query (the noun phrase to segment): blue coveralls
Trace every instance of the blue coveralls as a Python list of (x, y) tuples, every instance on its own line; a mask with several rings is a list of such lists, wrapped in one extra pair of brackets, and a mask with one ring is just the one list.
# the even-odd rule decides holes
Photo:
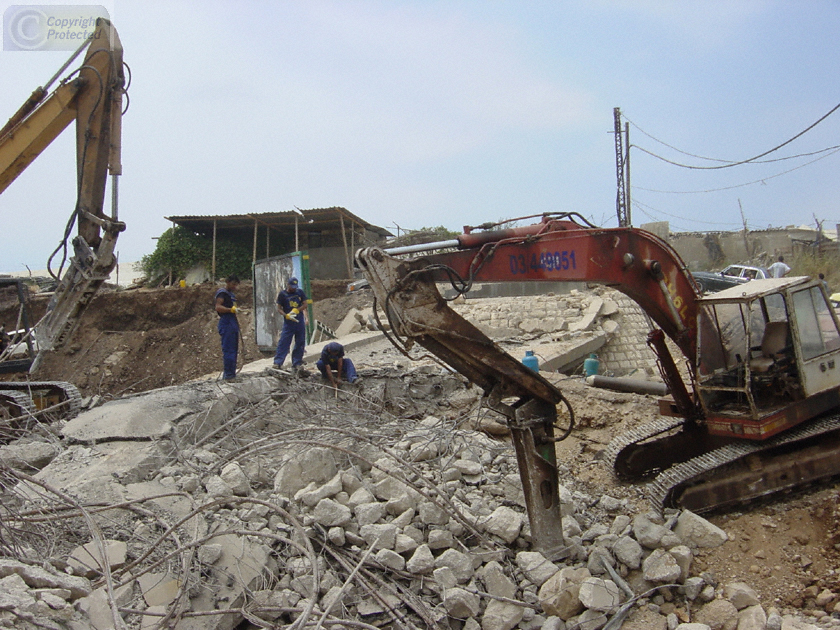
[[(220, 335), (223, 358), (223, 378), (227, 380), (236, 377), (239, 331), (238, 319), (234, 313), (219, 314), (218, 331)], [(223, 306), (230, 308), (236, 303), (236, 296), (225, 288), (217, 289), (214, 300), (214, 305), (219, 297), (223, 298)]]
[[(352, 360), (344, 356), (344, 348), (339, 342), (329, 342), (323, 349), (320, 357), (316, 365), (322, 376), (327, 377), (326, 366), (329, 366), (332, 371), (337, 374), (340, 378), (344, 378), (347, 382), (352, 383), (357, 379), (357, 373)], [(339, 359), (343, 358), (342, 373), (338, 375), (338, 369)]]
[(284, 318), (284, 322), (278, 342), (274, 362), (274, 366), (281, 367), (289, 353), (292, 342), (294, 339), (294, 348), (291, 353), (292, 367), (303, 366), (303, 357), (305, 349), (305, 342), (306, 332), (303, 311), (306, 305), (307, 298), (302, 289), (298, 288), (290, 292), (285, 289), (279, 292), (276, 302), (285, 314), (290, 313), (294, 307), (301, 311), (297, 316), (297, 322)]

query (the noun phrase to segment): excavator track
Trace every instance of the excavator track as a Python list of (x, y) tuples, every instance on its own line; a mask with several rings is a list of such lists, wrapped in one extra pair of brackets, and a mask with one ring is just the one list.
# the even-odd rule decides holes
[(685, 421), (681, 418), (661, 417), (651, 422), (624, 432), (612, 439), (603, 453), (603, 457), (606, 463), (614, 472), (618, 478), (624, 481), (634, 481), (644, 477), (650, 471), (641, 471), (637, 473), (632, 470), (626, 461), (630, 455), (632, 448), (646, 441), (656, 437), (661, 436), (682, 426)]
[(674, 418), (663, 418), (629, 431), (611, 441), (604, 453), (604, 458), (619, 479), (626, 481), (636, 481), (656, 475), (645, 489), (652, 503), (659, 508), (680, 507), (700, 513), (746, 503), (772, 494), (791, 490), (813, 482), (840, 474), (840, 413), (817, 418), (806, 425), (779, 435), (765, 442), (719, 439), (700, 432), (676, 431), (684, 421)]
[(662, 472), (646, 488), (653, 505), (664, 507), (682, 507), (699, 513), (746, 503), (776, 493), (787, 491), (840, 474), (840, 415), (835, 414), (816, 419), (804, 426), (782, 434), (765, 442), (740, 441), (731, 443), (678, 464)]
[(64, 403), (58, 412), (64, 420), (75, 417), (81, 411), (81, 395), (76, 386), (68, 382), (54, 381), (23, 381), (21, 382), (0, 382), (0, 408), (2, 408), (2, 417), (14, 419), (24, 417), (28, 417), (40, 411)]

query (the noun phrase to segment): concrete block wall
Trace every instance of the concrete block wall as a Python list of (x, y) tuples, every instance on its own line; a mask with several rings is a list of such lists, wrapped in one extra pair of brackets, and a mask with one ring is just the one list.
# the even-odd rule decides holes
[(634, 301), (618, 291), (605, 289), (604, 293), (618, 305), (618, 312), (609, 318), (618, 324), (616, 331), (610, 335), (607, 344), (600, 350), (601, 373), (611, 373), (617, 376), (626, 376), (637, 370), (644, 372), (649, 375), (658, 375), (655, 355), (646, 342), (647, 335), (651, 328), (648, 317)]
[(497, 330), (505, 337), (520, 335), (530, 337), (544, 334), (559, 338), (574, 334), (569, 332), (580, 328), (595, 307), (599, 313), (585, 329), (591, 332), (607, 332), (608, 341), (597, 354), (601, 362), (600, 373), (619, 376), (627, 375), (637, 370), (649, 374), (658, 374), (655, 357), (645, 341), (650, 327), (647, 317), (634, 301), (613, 289), (599, 287), (593, 290), (582, 291), (574, 289), (564, 294), (547, 293), (542, 295), (497, 298), (469, 299), (465, 302), (453, 304), (453, 308), (468, 320), (481, 328), (488, 327)]

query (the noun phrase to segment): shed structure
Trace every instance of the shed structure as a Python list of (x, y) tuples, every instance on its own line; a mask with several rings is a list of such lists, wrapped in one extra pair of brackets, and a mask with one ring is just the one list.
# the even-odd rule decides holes
[(353, 258), (355, 250), (366, 246), (380, 244), (392, 235), (388, 230), (371, 224), (341, 207), (330, 208), (211, 216), (173, 216), (165, 218), (177, 225), (213, 240), (213, 259), (211, 277), (215, 278), (215, 257), (217, 240), (223, 238), (241, 243), (252, 243), (253, 261), (294, 252), (305, 251), (309, 254), (310, 277), (320, 279), (344, 279), (353, 277)]

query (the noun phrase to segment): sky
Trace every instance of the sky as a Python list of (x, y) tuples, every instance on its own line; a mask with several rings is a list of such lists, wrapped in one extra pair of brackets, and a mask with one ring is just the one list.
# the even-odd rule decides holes
[[(646, 152), (689, 166), (713, 166), (743, 161), (775, 148), (809, 127), (839, 104), (840, 4), (833, 0), (707, 0), (399, 1), (115, 0), (103, 3), (118, 30), (131, 71), (130, 105), (123, 119), (119, 217), (128, 225), (116, 247), (121, 262), (136, 261), (155, 250), (155, 238), (171, 226), (165, 216), (242, 214), (338, 206), (391, 231), (441, 226), (460, 232), (463, 226), (552, 212), (577, 212), (597, 226), (617, 226), (613, 107), (629, 122), (632, 224), (668, 220), (671, 231), (741, 230), (821, 223), (832, 230), (840, 220), (837, 185), (840, 154), (822, 150), (840, 145), (840, 109), (791, 143), (755, 162), (708, 171), (674, 166)], [(70, 127), (0, 196), (0, 271), (41, 270), (60, 241), (75, 202), (75, 139)], [(0, 117), (9, 118), (34, 89), (55, 73), (70, 53), (0, 50)]]

